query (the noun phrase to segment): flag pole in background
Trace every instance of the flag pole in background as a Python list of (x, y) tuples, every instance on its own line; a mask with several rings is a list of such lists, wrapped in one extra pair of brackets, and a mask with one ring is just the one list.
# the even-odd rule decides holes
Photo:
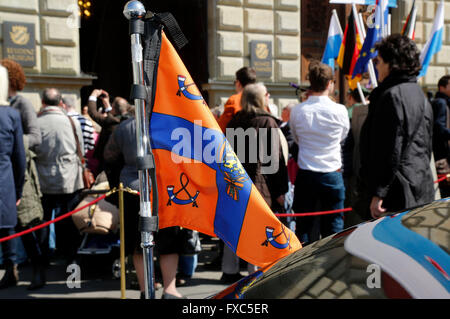
[[(151, 178), (150, 174), (154, 172), (154, 161), (150, 143), (150, 138), (148, 128), (149, 119), (147, 116), (146, 104), (147, 96), (144, 80), (142, 36), (144, 35), (144, 23), (143, 19), (146, 14), (145, 6), (138, 1), (130, 1), (125, 4), (123, 13), (130, 22), (130, 26), (129, 30), (131, 41), (131, 50), (133, 74), (133, 83), (131, 97), (135, 102), (136, 122), (137, 156), (136, 162), (139, 174), (140, 202), (140, 218), (141, 246), (143, 250), (144, 273), (145, 279), (145, 299), (155, 299), (153, 254), (154, 240), (153, 234), (158, 228), (157, 214), (152, 217), (152, 212), (150, 198), (151, 187), (153, 186), (154, 190), (153, 202), (157, 201), (155, 178)], [(148, 75), (151, 80), (152, 75)]]
[(361, 42), (364, 42), (365, 35), (365, 31), (363, 25), (360, 20), (359, 18), (358, 11), (357, 11), (355, 3), (352, 3), (352, 11), (354, 18), (355, 23), (356, 21), (357, 30), (357, 34), (358, 32), (361, 38)]
[[(376, 88), (378, 85), (374, 67), (372, 59), (370, 59), (368, 63), (368, 71), (373, 88)], [(366, 38), (366, 33), (364, 29), (364, 25), (363, 18), (361, 13), (359, 13), (359, 20), (360, 24), (362, 27), (362, 33), (364, 37), (364, 41)]]
[(381, 9), (381, 32), (383, 38), (387, 36), (388, 34), (388, 26), (387, 28), (388, 20), (389, 20), (388, 15), (385, 15), (385, 13), (387, 9), (388, 4), (387, 0), (378, 0), (377, 6), (378, 5), (379, 5)]
[(338, 57), (341, 43), (342, 43), (343, 33), (336, 10), (333, 8), (327, 39), (327, 41), (322, 59), (322, 63), (329, 65), (334, 71), (335, 59)]
[(391, 35), (391, 28), (392, 18), (391, 14), (388, 14), (387, 30), (387, 36)]
[[(362, 19), (362, 15), (360, 12), (358, 15), (355, 3), (353, 3), (352, 6), (352, 11), (357, 25), (358, 31), (359, 34), (361, 38), (361, 42), (364, 43), (365, 38), (366, 34), (363, 21)], [(363, 104), (364, 105), (368, 104), (367, 103), (365, 99), (364, 95), (362, 91), (360, 82), (357, 82), (357, 89)]]
[(360, 52), (362, 45), (360, 37), (359, 28), (358, 17), (354, 9), (353, 11), (348, 17), (343, 39), (340, 49), (339, 55), (337, 59), (337, 63), (341, 69), (341, 73), (347, 78), (348, 84), (351, 89), (356, 89), (357, 85), (355, 84), (360, 81), (361, 76), (359, 73), (357, 78), (352, 78), (354, 68)]
[(443, 37), (444, 19), (444, 5), (443, 0), (441, 0), (437, 9), (436, 15), (430, 35), (422, 51), (420, 56), (420, 60), (422, 65), (422, 69), (418, 77), (421, 77), (425, 75), (432, 58), (435, 54), (441, 50)]
[(361, 99), (361, 101), (363, 105), (367, 105), (368, 104), (362, 91), (361, 85), (359, 81), (357, 84), (357, 88)]
[(333, 9), (332, 12), (332, 14), (337, 22), (337, 26), (338, 26), (341, 37), (343, 34), (343, 30), (339, 21), (339, 20), (336, 9)]
[(414, 40), (415, 38), (415, 29), (417, 14), (417, 9), (415, 4), (415, 0), (414, 0), (412, 5), (411, 10), (403, 27), (402, 32), (401, 34), (404, 35), (408, 36), (410, 39)]
[[(377, 81), (375, 71), (373, 65), (372, 58), (374, 55), (374, 51), (373, 47), (376, 42), (379, 38), (380, 22), (380, 8), (376, 5), (374, 23), (370, 25), (366, 33), (364, 26), (364, 22), (361, 13), (358, 14), (358, 26), (360, 30), (361, 37), (365, 40), (363, 44), (353, 71), (352, 77), (354, 77), (365, 72), (366, 66), (368, 71), (373, 88), (377, 87)], [(357, 8), (353, 7), (353, 12), (355, 12)]]

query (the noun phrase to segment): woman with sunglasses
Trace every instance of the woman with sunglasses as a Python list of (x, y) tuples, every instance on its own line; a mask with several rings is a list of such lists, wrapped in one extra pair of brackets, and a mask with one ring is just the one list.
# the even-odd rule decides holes
[(418, 205), (430, 202), (434, 199), (434, 189), (430, 161), (432, 149), (432, 132), (433, 120), (432, 109), (421, 88), (417, 83), (417, 76), (421, 70), (420, 53), (413, 41), (405, 36), (394, 34), (384, 39), (374, 47), (379, 52), (374, 62), (378, 73), (379, 86), (371, 92), (368, 116), (362, 128), (360, 141), (361, 159), (361, 165), (359, 183), (359, 198), (353, 209), (365, 219), (378, 218), (385, 212), (393, 212)]

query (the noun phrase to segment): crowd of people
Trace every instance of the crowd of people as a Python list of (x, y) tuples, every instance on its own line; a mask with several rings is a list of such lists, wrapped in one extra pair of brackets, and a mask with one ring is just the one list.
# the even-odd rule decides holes
[[(262, 163), (242, 163), (263, 197), (274, 212), (281, 212), (291, 206), (291, 212), (297, 213), (338, 210), (351, 206), (352, 212), (296, 218), (295, 233), (304, 246), (358, 223), (379, 217), (386, 212), (393, 212), (431, 202), (435, 199), (434, 176), (433, 171), (442, 174), (450, 174), (448, 143), (450, 139), (449, 100), (449, 76), (444, 76), (439, 82), (436, 97), (430, 102), (416, 81), (421, 68), (419, 51), (415, 43), (405, 36), (391, 35), (375, 45), (379, 55), (373, 60), (378, 73), (379, 86), (371, 91), (366, 87), (347, 91), (346, 106), (335, 102), (335, 73), (329, 66), (317, 61), (310, 61), (308, 76), (310, 86), (303, 95), (303, 102), (296, 105), (290, 104), (282, 109), (281, 120), (274, 116), (269, 107), (267, 90), (263, 84), (258, 83), (251, 68), (245, 67), (236, 72), (235, 88), (237, 93), (225, 103), (223, 115), (217, 120), (221, 128), (251, 127), (281, 128), (279, 145), (287, 143), (288, 154), (280, 148), (279, 168), (276, 174), (261, 174)], [(222, 265), (223, 279), (230, 282), (242, 277), (236, 266), (236, 257), (224, 246)], [(447, 196), (449, 187), (444, 180), (438, 185), (443, 196)], [(287, 201), (291, 184), (294, 190), (293, 203)], [(265, 145), (277, 146), (271, 141)], [(247, 140), (246, 150), (251, 149)], [(254, 270), (249, 266), (249, 273)]]
[[(136, 143), (134, 109), (124, 98), (116, 97), (111, 104), (108, 93), (103, 90), (93, 90), (81, 115), (75, 110), (76, 101), (70, 96), (63, 96), (57, 88), (47, 88), (42, 93), (42, 104), (37, 112), (29, 100), (17, 93), (24, 89), (26, 79), (22, 67), (13, 60), (2, 59), (0, 71), (1, 152), (0, 163), (2, 167), (0, 197), (0, 238), (26, 230), (74, 210), (82, 199), (84, 190), (93, 184), (87, 181), (85, 172), (90, 171), (94, 178), (105, 172), (111, 190), (121, 182), (127, 187), (139, 192), (139, 179), (136, 164)], [(41, 289), (46, 283), (46, 274), (51, 258), (56, 255), (68, 265), (74, 262), (83, 237), (69, 217), (55, 224), (56, 251), (51, 251), (50, 228), (45, 227), (22, 236), (21, 239), (27, 256), (33, 267), (33, 276), (28, 290)], [(176, 277), (180, 263), (180, 273), (187, 277), (191, 276), (196, 266), (196, 256), (185, 256), (180, 248), (184, 242), (193, 238), (192, 231), (173, 227), (158, 232), (156, 240), (164, 290), (163, 298), (182, 298), (175, 285), (184, 279)], [(144, 297), (144, 272), (138, 227), (139, 209), (139, 197), (125, 193), (126, 216), (126, 253), (132, 257), (138, 280), (142, 298)], [(2, 242), (1, 248), (5, 273), (0, 281), (0, 289), (17, 285), (18, 280), (17, 261), (17, 239)], [(111, 196), (109, 200), (118, 206), (117, 197)], [(157, 282), (154, 286), (158, 287), (162, 284)], [(11, 193), (12, 188), (16, 190), (15, 194)]]
[[(335, 102), (335, 74), (330, 67), (317, 61), (310, 61), (308, 76), (310, 84), (300, 104), (290, 103), (279, 112), (270, 102), (270, 95), (265, 84), (258, 82), (255, 70), (249, 66), (237, 70), (234, 84), (236, 93), (227, 100), (222, 113), (217, 107), (211, 110), (224, 134), (230, 129), (254, 129), (258, 136), (263, 128), (275, 133), (265, 135), (266, 143), (258, 143), (257, 154), (277, 154), (270, 164), (277, 168), (274, 173), (266, 169), (269, 164), (258, 157), (256, 162), (240, 157), (243, 166), (264, 199), (274, 212), (308, 212), (334, 210), (352, 207), (353, 212), (296, 218), (295, 233), (302, 243), (306, 245), (365, 220), (379, 218), (382, 214), (430, 202), (435, 198), (433, 170), (440, 174), (450, 174), (449, 158), (450, 124), (450, 76), (443, 76), (438, 83), (438, 92), (431, 104), (417, 83), (417, 76), (420, 70), (419, 52), (413, 41), (401, 35), (391, 35), (376, 44), (378, 55), (374, 61), (380, 84), (374, 89), (351, 90), (346, 94), (347, 106)], [(42, 93), (42, 102), (37, 113), (29, 100), (18, 94), (27, 82), (21, 66), (12, 60), (2, 59), (0, 70), (0, 169), (0, 238), (25, 230), (73, 210), (81, 200), (82, 192), (87, 186), (85, 172), (87, 168), (96, 176), (105, 171), (110, 188), (123, 184), (134, 190), (139, 190), (139, 177), (136, 165), (136, 124), (133, 107), (125, 98), (116, 97), (111, 101), (108, 91), (94, 89), (80, 115), (76, 110), (76, 101), (70, 97), (63, 97), (57, 88), (47, 88)], [(186, 237), (178, 226), (158, 231), (155, 239), (162, 276), (163, 298), (184, 298), (177, 290), (177, 274), (180, 261), (187, 265), (184, 270), (188, 277), (195, 271), (196, 256), (186, 260), (180, 248)], [(49, 231), (47, 227), (22, 236), (22, 242), (33, 267), (33, 279), (28, 289), (39, 289), (45, 285), (50, 256)], [(138, 223), (140, 205), (138, 196), (125, 193), (125, 216), (126, 254), (132, 256), (141, 292), (144, 292), (144, 273)], [(70, 218), (56, 223), (56, 249), (68, 264), (74, 260), (82, 237)], [(0, 282), (0, 289), (16, 285), (18, 280), (15, 241), (11, 240), (1, 244), (5, 273)], [(221, 244), (222, 282), (230, 283), (240, 279), (240, 260), (228, 246)], [(450, 186), (444, 180), (439, 187), (443, 197), (450, 193)], [(246, 139), (246, 157), (254, 146)], [(247, 264), (249, 274), (257, 269), (256, 265)], [(118, 206), (117, 198), (111, 196), (109, 200)], [(289, 220), (282, 220), (290, 227)]]

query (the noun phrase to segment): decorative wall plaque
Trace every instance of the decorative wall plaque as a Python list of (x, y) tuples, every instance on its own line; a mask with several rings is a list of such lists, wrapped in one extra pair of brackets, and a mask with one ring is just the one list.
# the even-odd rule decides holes
[(13, 60), (25, 67), (34, 67), (36, 63), (35, 28), (35, 25), (31, 23), (13, 22), (4, 21), (3, 24), (3, 57)]
[(251, 51), (250, 60), (250, 66), (254, 68), (258, 77), (272, 77), (272, 42), (268, 41), (251, 41), (250, 44)]

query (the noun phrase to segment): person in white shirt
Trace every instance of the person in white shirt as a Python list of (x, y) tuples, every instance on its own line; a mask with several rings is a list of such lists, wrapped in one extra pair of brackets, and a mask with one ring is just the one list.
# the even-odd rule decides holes
[[(334, 92), (334, 76), (331, 68), (327, 65), (315, 61), (310, 63), (309, 70), (309, 76), (311, 93), (306, 101), (294, 107), (291, 112), (290, 121), (291, 130), (294, 139), (299, 146), (298, 161), (299, 170), (295, 184), (295, 191), (293, 208), (296, 213), (333, 210), (344, 208), (345, 189), (341, 172), (342, 161), (341, 152), (341, 143), (347, 136), (350, 124), (346, 107), (331, 100), (329, 96)], [(296, 233), (304, 246), (319, 239), (343, 230), (343, 213), (310, 217), (303, 217), (297, 218)], [(320, 223), (320, 231), (314, 228), (315, 223)]]

